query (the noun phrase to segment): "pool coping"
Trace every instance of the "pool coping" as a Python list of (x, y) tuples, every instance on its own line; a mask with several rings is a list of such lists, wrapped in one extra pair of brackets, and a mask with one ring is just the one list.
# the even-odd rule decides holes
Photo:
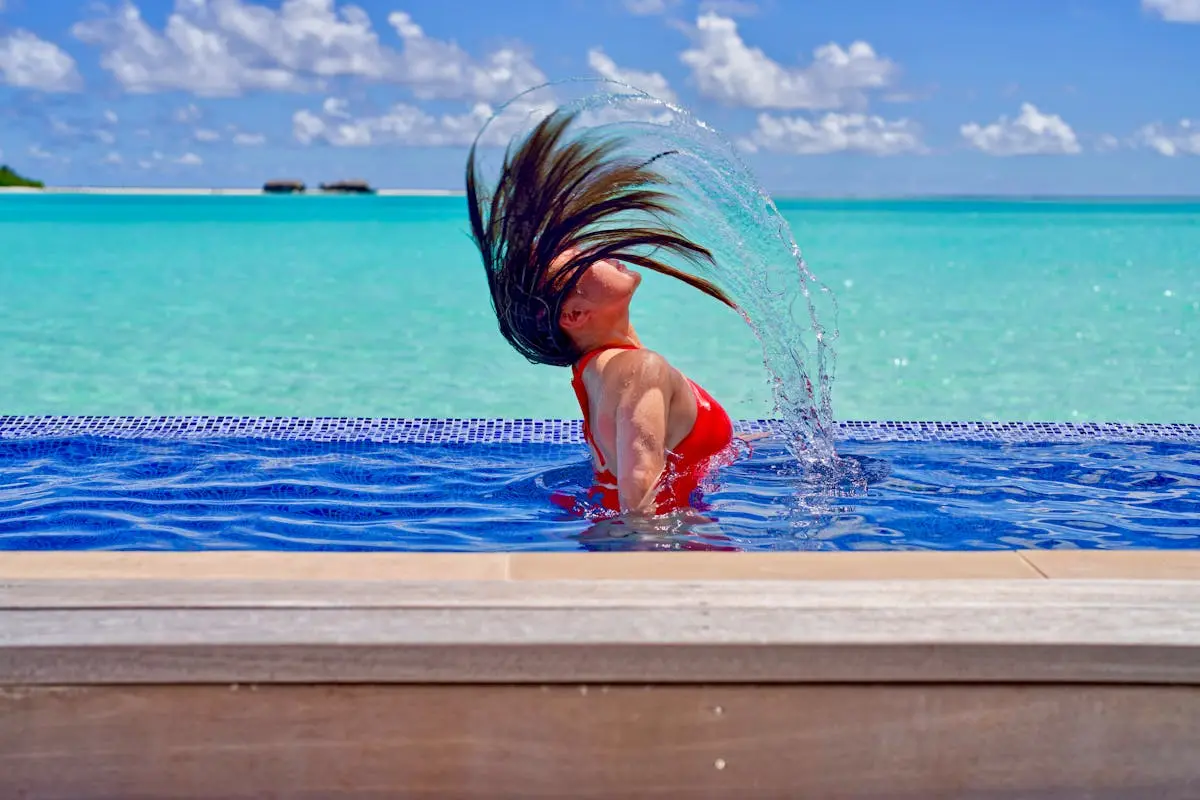
[(41, 580), (233, 580), (479, 581), (583, 580), (592, 581), (883, 580), (1200, 580), (1200, 551), (1164, 550), (1061, 550), (1021, 549), (983, 552), (919, 551), (718, 552), (507, 552), (503, 553), (289, 552), (242, 550), (180, 552), (147, 551), (0, 551), (0, 581)]

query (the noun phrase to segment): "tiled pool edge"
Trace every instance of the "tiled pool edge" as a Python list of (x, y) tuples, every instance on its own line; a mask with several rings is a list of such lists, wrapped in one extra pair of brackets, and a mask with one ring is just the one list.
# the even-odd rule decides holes
[[(252, 438), (333, 442), (372, 442), (410, 444), (583, 444), (579, 420), (543, 419), (494, 419), (315, 417), (187, 416), (32, 416), (0, 415), (0, 439), (46, 438), (68, 436), (181, 439), (204, 438)], [(1106, 423), (963, 421), (836, 421), (833, 434), (836, 441), (877, 442), (926, 441), (1037, 442), (1136, 441), (1200, 442), (1200, 423)], [(739, 433), (778, 432), (778, 420), (736, 420), (735, 428)]]

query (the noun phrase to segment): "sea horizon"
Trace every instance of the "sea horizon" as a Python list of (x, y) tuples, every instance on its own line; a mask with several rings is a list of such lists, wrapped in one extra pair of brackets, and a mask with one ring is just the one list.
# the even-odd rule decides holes
[[(1200, 201), (1200, 194), (1169, 193), (1165, 194), (1121, 193), (1058, 194), (1054, 193), (884, 193), (878, 194), (856, 193), (837, 194), (765, 189), (766, 194), (776, 199), (893, 201), (902, 200), (952, 200), (1055, 201), (1115, 200), (1166, 201)], [(137, 195), (216, 195), (239, 196), (273, 195), (261, 186), (179, 186), (170, 187), (150, 186), (71, 185), (48, 186), (42, 187), (0, 187), (0, 193), (18, 195), (56, 194)], [(371, 193), (382, 196), (459, 197), (466, 195), (463, 189), (371, 186)], [(292, 195), (339, 196), (353, 193), (323, 190), (318, 186)]]

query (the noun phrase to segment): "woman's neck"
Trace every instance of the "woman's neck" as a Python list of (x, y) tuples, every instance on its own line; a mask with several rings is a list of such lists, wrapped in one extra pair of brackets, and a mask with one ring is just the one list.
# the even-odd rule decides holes
[(576, 343), (582, 352), (589, 352), (601, 347), (617, 345), (632, 345), (640, 348), (642, 345), (632, 324), (626, 316), (620, 323), (610, 326), (600, 327), (583, 335), (576, 337)]

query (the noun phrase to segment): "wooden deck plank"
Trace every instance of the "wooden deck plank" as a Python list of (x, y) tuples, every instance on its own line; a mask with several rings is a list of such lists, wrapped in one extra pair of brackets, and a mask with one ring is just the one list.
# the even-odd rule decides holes
[(1193, 582), (838, 582), (550, 582), (377, 585), (277, 584), (265, 588), (222, 583), (206, 597), (203, 583), (156, 598), (142, 593), (155, 585), (139, 582), (127, 587), (83, 583), (74, 597), (37, 594), (54, 586), (37, 582), (6, 586), (0, 617), (0, 683), (103, 683), (246, 681), (351, 681), (551, 682), (569, 680), (620, 681), (1069, 681), (1200, 683), (1200, 586)]
[(482, 581), (404, 580), (392, 581), (314, 580), (165, 579), (0, 580), (0, 610), (135, 608), (586, 608), (771, 608), (824, 609), (828, 608), (1003, 609), (1045, 610), (1054, 607), (1122, 609), (1159, 608), (1172, 613), (1182, 606), (1200, 606), (1200, 581), (1134, 581), (1106, 579), (1065, 581), (981, 580), (832, 580), (828, 581), (722, 580), (604, 580)]
[(1200, 789), (1200, 690), (1191, 688), (1070, 686), (840, 686), (489, 686), (48, 687), (0, 692), (0, 796), (90, 799), (118, 797), (483, 798), (788, 798), (1026, 800), (1033, 798), (1195, 798)]

